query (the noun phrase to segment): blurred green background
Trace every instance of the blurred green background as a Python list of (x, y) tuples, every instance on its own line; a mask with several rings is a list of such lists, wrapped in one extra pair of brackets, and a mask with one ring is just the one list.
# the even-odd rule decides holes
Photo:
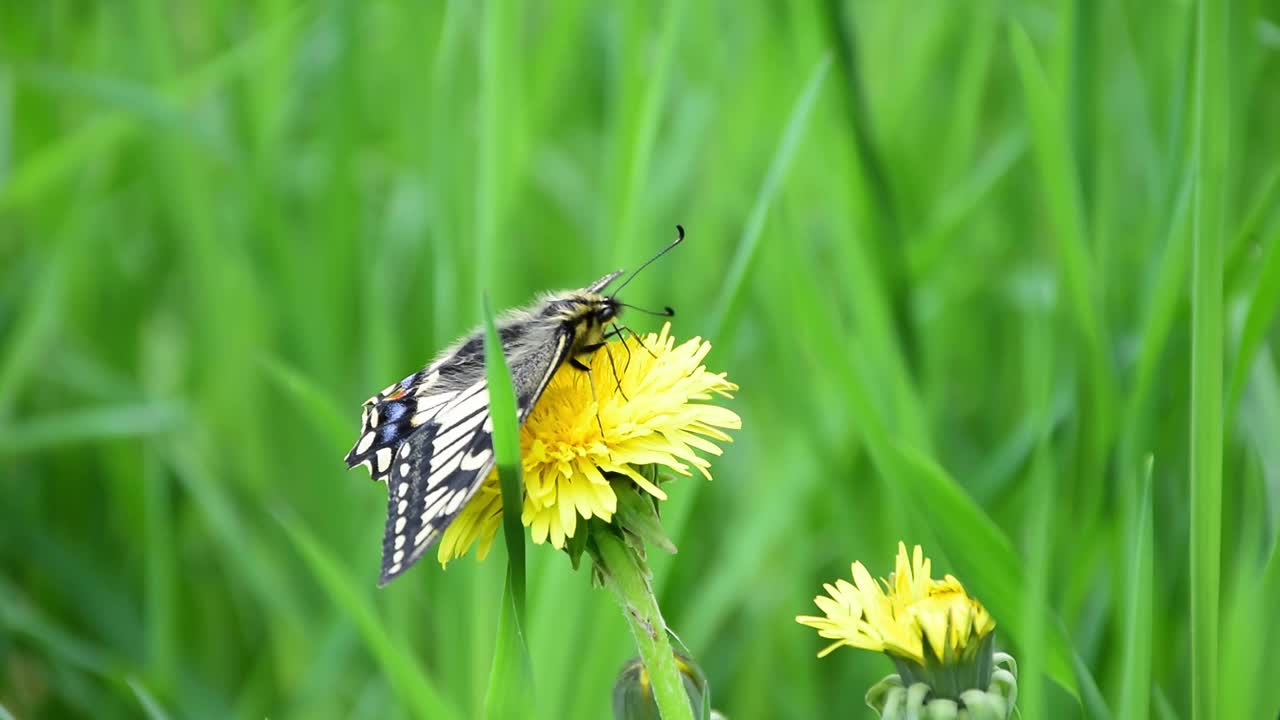
[[(627, 288), (630, 303), (676, 306), (675, 334), (711, 338), (710, 366), (737, 380), (744, 427), (705, 480), (677, 482), (664, 516), (681, 553), (654, 559), (666, 617), (709, 674), (716, 706), (733, 719), (869, 717), (862, 694), (892, 667), (880, 656), (847, 650), (817, 661), (823, 641), (793, 620), (854, 558), (887, 575), (898, 539), (919, 543), (994, 611), (1002, 644), (1019, 657), (1023, 717), (1192, 717), (1194, 686), (1203, 717), (1276, 717), (1280, 701), (1271, 654), (1280, 637), (1280, 563), (1274, 550), (1280, 501), (1280, 382), (1273, 347), (1280, 288), (1280, 9), (1275, 3), (892, 1), (738, 3), (149, 1), (0, 3), (0, 717), (472, 718), (482, 716), (504, 569), (501, 542), (487, 562), (423, 563), (402, 580), (375, 590), (386, 492), (340, 462), (357, 433), (359, 403), (477, 323), (482, 290), (503, 307), (640, 262), (686, 226), (690, 240)], [(530, 619), (539, 718), (606, 718), (613, 677), (634, 650), (615, 604), (551, 549), (531, 546)], [(659, 321), (632, 314), (633, 327), (656, 330)]]

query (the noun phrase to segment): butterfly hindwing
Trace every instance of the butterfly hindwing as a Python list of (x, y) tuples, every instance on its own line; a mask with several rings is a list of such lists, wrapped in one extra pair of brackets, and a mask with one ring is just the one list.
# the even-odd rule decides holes
[(388, 393), (384, 391), (365, 402), (362, 415), (360, 438), (344, 460), (349, 467), (366, 466), (374, 480), (385, 480), (390, 469), (395, 448), (407, 433), (402, 414), (405, 408), (399, 397), (384, 398)]
[(493, 465), (487, 386), (481, 378), (442, 404), (433, 419), (402, 441), (396, 453), (397, 465), (388, 484), (388, 513), (383, 545), (383, 559), (380, 583), (384, 584), (412, 565), (437, 539), (478, 487)]
[(394, 461), (402, 443), (408, 436), (427, 423), (454, 394), (443, 389), (441, 368), (448, 360), (439, 362), (392, 385), (364, 402), (362, 416), (362, 423), (359, 440), (344, 459), (349, 468), (362, 465), (368, 468), (374, 481), (387, 481), (392, 471), (399, 464)]
[[(377, 479), (387, 479), (389, 496), (380, 585), (403, 573), (432, 546), (478, 489), (494, 465), (488, 389), (484, 379), (483, 346), (479, 336), (472, 336), (448, 356), (400, 384), (410, 383), (401, 395), (397, 390), (371, 398), (375, 402), (365, 415), (382, 421), (382, 425), (365, 428), (360, 443), (372, 432), (373, 439), (363, 451), (348, 457), (349, 465), (368, 461)], [(523, 422), (572, 346), (572, 328), (564, 325), (549, 327), (542, 342), (528, 343), (521, 333), (503, 333), (503, 343), (516, 392), (518, 421)]]

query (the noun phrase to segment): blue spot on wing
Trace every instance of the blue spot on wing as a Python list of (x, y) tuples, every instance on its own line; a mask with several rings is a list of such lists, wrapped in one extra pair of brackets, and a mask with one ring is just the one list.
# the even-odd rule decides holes
[(402, 434), (402, 429), (397, 423), (387, 423), (379, 427), (376, 445), (380, 447), (389, 445), (399, 438)]
[(402, 401), (385, 402), (380, 409), (384, 415), (386, 422), (393, 423), (398, 421), (406, 415), (409, 409), (407, 403)]

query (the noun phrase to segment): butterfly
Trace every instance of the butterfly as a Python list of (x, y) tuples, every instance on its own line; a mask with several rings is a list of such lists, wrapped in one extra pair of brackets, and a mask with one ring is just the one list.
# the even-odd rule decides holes
[[(478, 328), (443, 351), (427, 366), (364, 401), (359, 438), (344, 460), (348, 467), (366, 466), (374, 480), (387, 483), (388, 501), (379, 586), (386, 584), (409, 569), (438, 539), (480, 487), (495, 464), (488, 390), (485, 378), (484, 332)], [(516, 397), (518, 423), (523, 424), (556, 372), (566, 364), (579, 371), (590, 371), (583, 361), (621, 331), (617, 325), (607, 333), (605, 328), (616, 320), (625, 306), (615, 296), (635, 275), (684, 239), (684, 229), (677, 225), (677, 239), (640, 266), (610, 295), (604, 292), (624, 271), (612, 272), (581, 289), (547, 293), (531, 305), (501, 314), (496, 327), (511, 374)]]

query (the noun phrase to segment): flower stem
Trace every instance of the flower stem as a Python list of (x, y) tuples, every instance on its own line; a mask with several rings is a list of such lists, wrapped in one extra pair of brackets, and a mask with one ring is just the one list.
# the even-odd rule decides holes
[(648, 673), (657, 705), (663, 720), (694, 720), (691, 705), (668, 638), (666, 627), (649, 581), (649, 572), (646, 564), (631, 551), (621, 539), (608, 529), (600, 528), (592, 536), (604, 571), (605, 583), (617, 599), (630, 626), (642, 660)]

